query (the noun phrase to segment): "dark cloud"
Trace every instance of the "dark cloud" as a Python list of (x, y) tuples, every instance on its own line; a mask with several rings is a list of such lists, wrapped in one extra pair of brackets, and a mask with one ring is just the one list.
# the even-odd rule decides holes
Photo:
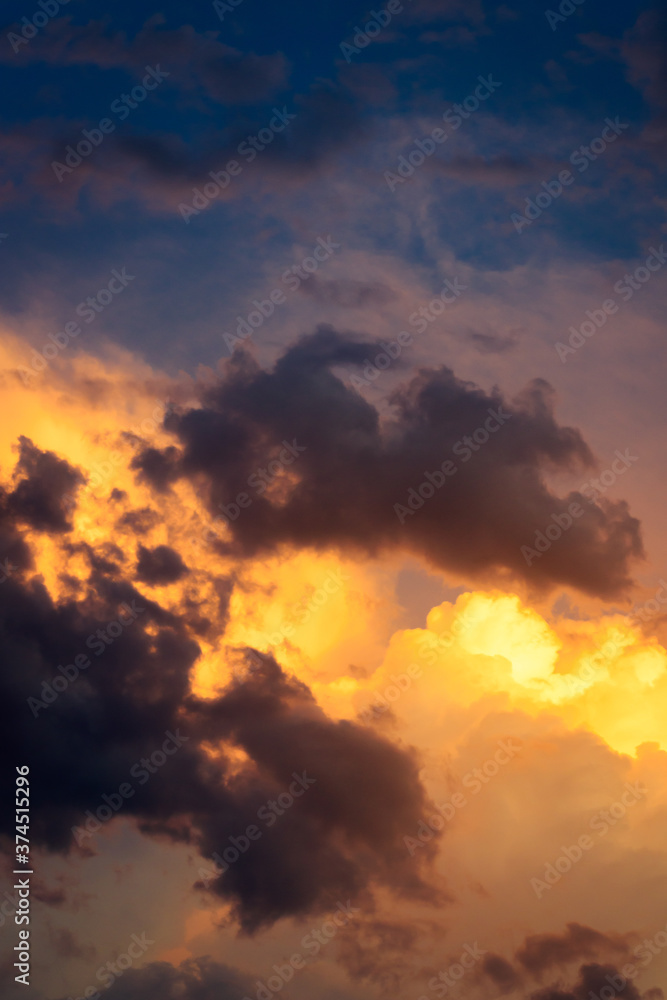
[(165, 962), (152, 962), (140, 969), (129, 968), (109, 986), (104, 995), (110, 1000), (165, 1000), (172, 997), (182, 1000), (239, 1000), (243, 995), (252, 996), (257, 991), (249, 979), (236, 970), (205, 956), (184, 961), (177, 968)]
[(319, 302), (344, 308), (366, 308), (378, 305), (384, 305), (396, 298), (396, 294), (386, 285), (380, 282), (369, 282), (351, 279), (324, 279), (314, 274), (310, 279), (301, 286), (302, 291)]
[(521, 966), (534, 975), (540, 976), (544, 972), (554, 966), (582, 959), (595, 957), (603, 953), (626, 954), (629, 949), (627, 939), (619, 935), (610, 934), (606, 935), (586, 926), (573, 922), (567, 924), (566, 932), (560, 935), (552, 934), (532, 935), (526, 938), (524, 945), (517, 951), (516, 956)]
[(161, 545), (151, 549), (140, 545), (138, 551), (137, 578), (142, 582), (152, 585), (162, 585), (176, 582), (189, 572), (187, 567), (178, 552), (166, 545)]
[(433, 925), (413, 917), (410, 921), (384, 920), (373, 917), (368, 917), (345, 930), (339, 938), (337, 959), (353, 980), (362, 981), (380, 988), (383, 995), (403, 995), (406, 986), (413, 986), (415, 971), (415, 954), (419, 946), (433, 936)]
[(517, 973), (509, 962), (499, 955), (491, 954), (483, 959), (481, 968), (484, 974), (492, 980), (502, 995), (518, 988), (521, 983), (521, 978)]
[(483, 0), (472, 0), (468, 2), (464, 0), (416, 0), (406, 11), (404, 16), (410, 20), (421, 21), (464, 21), (483, 26), (485, 15)]
[[(481, 964), (479, 978), (491, 980), (493, 987), (493, 995), (512, 993), (528, 1000), (589, 1000), (593, 997), (612, 996), (621, 1000), (662, 1000), (662, 990), (650, 989), (642, 995), (633, 983), (640, 970), (638, 965), (628, 961), (635, 936), (630, 934), (603, 933), (573, 922), (566, 925), (566, 930), (561, 934), (554, 933), (530, 935), (515, 953), (516, 965), (497, 954), (487, 955)], [(580, 964), (582, 959), (589, 959), (586, 963)]]
[(77, 542), (64, 545), (64, 551), (68, 554), (80, 553), (84, 555), (89, 565), (92, 569), (104, 574), (113, 576), (119, 573), (125, 558), (121, 549), (111, 543), (101, 543), (96, 548), (85, 542)]
[(20, 436), (19, 457), (15, 472), (15, 486), (6, 499), (8, 510), (20, 521), (39, 531), (61, 533), (70, 531), (72, 526), (67, 517), (68, 507), (65, 501), (65, 495), (74, 492), (84, 481), (84, 477), (68, 463), (51, 452), (41, 452), (28, 438)]
[(514, 335), (504, 335), (490, 334), (472, 330), (468, 332), (468, 338), (476, 349), (481, 354), (497, 354), (504, 353), (511, 350), (517, 346), (518, 340)]
[[(257, 820), (258, 810), (278, 793), (287, 791), (296, 774), (314, 782), (278, 822), (212, 885), (212, 891), (231, 901), (243, 900), (235, 909), (243, 926), (250, 931), (285, 914), (328, 910), (339, 898), (356, 897), (374, 879), (406, 895), (435, 900), (438, 894), (423, 883), (405, 847), (404, 836), (417, 827), (428, 805), (419, 780), (419, 765), (413, 755), (352, 722), (331, 720), (321, 711), (305, 684), (287, 677), (270, 657), (256, 656), (249, 678), (235, 684), (217, 701), (200, 705), (202, 738), (224, 734), (250, 756), (263, 779), (250, 782), (244, 774), (235, 783), (237, 833)], [(202, 832), (201, 849), (207, 857), (227, 846), (226, 831), (213, 809), (198, 821)]]
[(559, 984), (544, 988), (530, 994), (530, 1000), (590, 1000), (591, 993), (595, 996), (600, 996), (600, 991), (605, 990), (605, 997), (612, 989), (614, 997), (620, 1000), (641, 1000), (641, 995), (632, 982), (626, 979), (615, 966), (594, 963), (581, 966), (578, 980), (568, 989)]
[(170, 486), (178, 477), (176, 462), (178, 455), (176, 448), (172, 446), (161, 451), (153, 447), (145, 447), (131, 463), (130, 468), (138, 471), (140, 480), (147, 482), (158, 492), (162, 493), (167, 492)]
[[(269, 551), (283, 544), (323, 549), (333, 546), (372, 554), (401, 547), (420, 555), (434, 565), (473, 575), (508, 571), (539, 586), (567, 583), (600, 597), (620, 594), (630, 585), (629, 561), (642, 555), (639, 525), (622, 502), (592, 505), (575, 492), (560, 498), (547, 487), (544, 474), (549, 470), (576, 472), (593, 465), (593, 456), (577, 429), (559, 426), (554, 417), (554, 393), (546, 382), (537, 379), (509, 403), (496, 389), (488, 393), (457, 378), (450, 369), (424, 370), (392, 395), (393, 418), (382, 423), (376, 409), (331, 372), (334, 366), (364, 370), (364, 360), (377, 354), (379, 345), (359, 342), (325, 326), (288, 349), (271, 371), (262, 371), (243, 353), (236, 354), (219, 386), (204, 390), (200, 408), (172, 413), (165, 426), (180, 439), (181, 455), (169, 452), (170, 477), (183, 476), (208, 484), (211, 511), (219, 518), (220, 504), (227, 512), (232, 550), (240, 557)], [(295, 453), (286, 470), (286, 487), (275, 500), (269, 491), (254, 497), (248, 510), (234, 504), (256, 470), (279, 452), (286, 441)], [(528, 564), (521, 547), (529, 545), (576, 501), (584, 512), (548, 551)], [(449, 459), (456, 471), (435, 490), (425, 479)], [(423, 502), (417, 490), (426, 482), (425, 495), (434, 494)]]
[(657, 108), (667, 110), (667, 12), (664, 8), (657, 7), (642, 11), (633, 26), (626, 31), (621, 40), (594, 33), (584, 34), (578, 37), (582, 43), (600, 55), (610, 58), (620, 60), (625, 63), (628, 81), (643, 93), (648, 102)]
[(208, 171), (219, 171), (231, 158), (240, 161), (244, 171), (237, 184), (229, 189), (231, 195), (245, 189), (246, 178), (255, 177), (268, 181), (274, 177), (282, 184), (296, 183), (310, 172), (333, 168), (333, 157), (363, 136), (368, 137), (369, 123), (364, 126), (360, 102), (345, 88), (326, 80), (318, 80), (308, 92), (281, 103), (278, 108), (287, 124), (250, 164), (238, 151), (239, 145), (274, 120), (274, 109), (253, 111), (252, 115), (235, 115), (233, 130), (214, 139), (209, 138), (199, 150), (179, 140), (141, 136), (130, 136), (119, 139), (118, 148), (127, 156), (144, 165), (151, 173), (170, 181), (177, 179), (193, 182), (208, 180)]
[(597, 56), (621, 62), (625, 67), (626, 78), (631, 85), (641, 92), (651, 112), (651, 119), (646, 122), (639, 138), (628, 137), (630, 143), (638, 143), (653, 152), (662, 162), (667, 148), (667, 12), (663, 6), (642, 11), (633, 26), (627, 30), (621, 39), (606, 36), (593, 32), (579, 36), (579, 40)]
[(434, 157), (428, 161), (430, 168), (442, 175), (468, 185), (483, 185), (495, 188), (510, 188), (541, 180), (558, 170), (561, 164), (543, 157), (533, 157), (513, 156), (509, 154), (499, 154), (486, 157), (481, 155), (471, 156), (458, 156), (447, 159), (443, 157)]
[[(31, 802), (31, 841), (49, 851), (91, 850), (86, 836), (80, 836), (88, 817), (126, 782), (132, 780), (137, 792), (122, 805), (122, 816), (133, 817), (144, 834), (166, 836), (192, 845), (207, 859), (224, 852), (255, 823), (263, 833), (221, 879), (211, 879), (209, 890), (228, 901), (242, 928), (249, 933), (284, 916), (325, 911), (342, 900), (366, 898), (376, 883), (408, 896), (435, 899), (436, 893), (425, 886), (419, 873), (424, 860), (410, 858), (402, 837), (418, 828), (428, 804), (419, 779), (419, 764), (410, 750), (393, 745), (362, 726), (326, 717), (305, 685), (287, 676), (273, 659), (255, 653), (245, 674), (207, 702), (190, 695), (190, 675), (200, 651), (188, 628), (197, 609), (188, 604), (179, 615), (166, 611), (100, 560), (90, 559), (90, 576), (55, 604), (39, 578), (28, 582), (18, 572), (3, 582), (0, 609), (0, 752), (28, 761), (36, 796)], [(161, 748), (169, 732), (183, 736), (179, 750), (140, 788), (130, 769)], [(217, 638), (223, 633), (234, 581), (222, 576), (218, 580)], [(163, 576), (175, 554), (139, 549), (146, 570)], [(291, 803), (267, 822), (267, 804), (288, 795)], [(222, 747), (241, 748), (247, 762), (241, 767)], [(11, 776), (6, 771), (0, 790), (8, 795)], [(206, 749), (212, 745), (222, 749), (214, 761)], [(304, 794), (289, 796), (290, 785)]]
[(96, 952), (94, 947), (79, 945), (71, 931), (66, 928), (59, 928), (52, 931), (51, 936), (54, 948), (58, 956), (63, 959), (70, 958), (76, 958), (90, 961), (94, 960)]
[(137, 77), (138, 84), (148, 65), (159, 66), (168, 74), (167, 83), (186, 90), (200, 89), (217, 102), (234, 105), (251, 104), (267, 100), (286, 86), (289, 66), (283, 54), (277, 53), (261, 56), (251, 52), (242, 52), (216, 39), (212, 33), (198, 33), (190, 24), (174, 29), (165, 28), (161, 15), (149, 19), (139, 32), (132, 37), (123, 32), (114, 31), (107, 20), (91, 21), (84, 25), (73, 25), (63, 18), (53, 21), (25, 54), (27, 60), (62, 66), (95, 66), (103, 69), (120, 68)]
[(159, 519), (157, 512), (148, 507), (144, 507), (126, 512), (118, 521), (117, 524), (120, 529), (127, 529), (138, 535), (146, 534), (149, 531), (158, 523)]

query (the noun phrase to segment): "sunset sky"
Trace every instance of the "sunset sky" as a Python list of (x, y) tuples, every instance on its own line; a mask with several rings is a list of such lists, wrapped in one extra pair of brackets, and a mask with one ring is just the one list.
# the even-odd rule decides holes
[[(667, 267), (667, 17), (662, 7), (566, 0), (552, 6), (478, 0), (389, 0), (376, 5), (228, 0), (192, 5), (9, 0), (0, 40), (3, 134), (0, 180), (0, 704), (6, 851), (0, 895), (1, 995), (53, 1000), (658, 1000), (667, 996), (667, 531), (664, 520), (664, 358)], [(18, 768), (29, 767), (30, 938), (19, 937), (13, 798)], [(17, 982), (18, 941), (29, 941), (29, 977)]]

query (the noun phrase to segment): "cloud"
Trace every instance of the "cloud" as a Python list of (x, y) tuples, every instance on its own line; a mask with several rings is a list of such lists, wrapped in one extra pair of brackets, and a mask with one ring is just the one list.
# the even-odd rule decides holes
[(96, 952), (92, 946), (83, 946), (78, 943), (71, 931), (66, 928), (60, 928), (52, 932), (52, 937), (54, 948), (60, 958), (77, 958), (89, 961), (94, 960)]
[(592, 958), (604, 952), (626, 955), (629, 949), (627, 936), (604, 934), (575, 922), (567, 923), (566, 933), (560, 934), (543, 934), (527, 936), (523, 946), (516, 952), (516, 957), (523, 968), (538, 977), (553, 966), (561, 965), (585, 958)]
[(429, 161), (431, 168), (440, 174), (464, 184), (485, 186), (502, 189), (515, 187), (540, 180), (558, 170), (560, 163), (543, 157), (527, 157), (500, 154), (486, 157), (481, 155), (465, 156), (459, 155), (450, 159), (435, 157)]
[[(427, 806), (415, 754), (354, 723), (327, 717), (305, 684), (285, 674), (273, 658), (254, 654), (251, 672), (206, 701), (191, 694), (191, 672), (202, 651), (188, 633), (197, 609), (188, 598), (178, 610), (168, 611), (117, 576), (120, 567), (93, 559), (88, 577), (81, 573), (76, 591), (54, 602), (40, 577), (28, 581), (17, 571), (4, 582), (0, 610), (0, 653), (4, 665), (0, 696), (3, 751), (20, 748), (22, 759), (31, 760), (31, 779), (42, 791), (31, 812), (31, 842), (49, 851), (70, 852), (76, 842), (89, 846), (75, 831), (84, 829), (86, 816), (127, 781), (133, 765), (160, 749), (168, 733), (183, 734), (181, 749), (123, 806), (123, 815), (134, 817), (143, 832), (190, 843), (206, 858), (224, 850), (254, 823), (266, 832), (221, 879), (211, 882), (210, 891), (228, 902), (241, 927), (250, 933), (285, 916), (322, 912), (340, 899), (367, 897), (375, 883), (411, 897), (436, 899), (419, 874), (423, 860), (410, 858), (403, 843), (404, 830), (417, 827)], [(157, 583), (183, 575), (181, 557), (165, 545), (151, 550), (139, 546), (140, 575)], [(306, 791), (270, 830), (257, 811), (287, 792), (297, 776), (305, 775)], [(223, 630), (234, 581), (217, 578), (218, 628)], [(128, 625), (126, 611), (118, 622), (123, 605), (134, 612)], [(39, 464), (41, 452), (26, 453)], [(218, 747), (214, 761), (206, 748)]]
[(15, 471), (16, 482), (13, 490), (6, 499), (8, 510), (20, 521), (39, 531), (54, 532), (66, 532), (72, 529), (67, 516), (68, 510), (64, 497), (84, 482), (84, 477), (68, 463), (51, 452), (42, 452), (26, 437), (20, 436), (20, 456)]
[(237, 1000), (244, 995), (251, 995), (253, 988), (248, 978), (233, 968), (204, 956), (184, 961), (177, 968), (166, 962), (152, 962), (140, 969), (129, 968), (109, 986), (105, 995), (110, 1000), (163, 1000), (167, 997), (176, 997), (180, 1000)]
[(107, 20), (91, 21), (84, 25), (73, 25), (68, 18), (56, 19), (22, 54), (24, 61), (43, 62), (57, 66), (95, 66), (101, 69), (120, 68), (133, 75), (145, 73), (145, 66), (159, 64), (168, 75), (170, 83), (184, 90), (198, 89), (219, 103), (231, 105), (252, 104), (270, 99), (287, 85), (289, 65), (282, 52), (261, 56), (251, 52), (242, 52), (220, 41), (211, 33), (199, 33), (190, 25), (183, 25), (176, 29), (165, 28), (162, 15), (155, 15), (130, 39), (125, 32), (113, 32)]
[(150, 549), (140, 545), (138, 551), (139, 558), (137, 566), (137, 579), (152, 586), (176, 582), (189, 572), (178, 552), (168, 546), (163, 545)]
[(502, 995), (519, 987), (521, 979), (507, 960), (498, 955), (490, 954), (482, 961), (482, 972), (493, 981)]
[(308, 281), (301, 286), (303, 293), (321, 303), (347, 308), (361, 309), (385, 304), (396, 299), (396, 294), (384, 283), (376, 281), (364, 281), (353, 279), (325, 279), (313, 274)]
[[(556, 424), (553, 391), (544, 380), (535, 380), (510, 403), (496, 389), (488, 393), (457, 378), (449, 368), (425, 369), (392, 395), (393, 417), (382, 424), (377, 410), (331, 371), (334, 366), (363, 371), (364, 360), (378, 353), (379, 346), (321, 327), (288, 349), (270, 372), (259, 369), (247, 354), (237, 353), (218, 385), (202, 391), (201, 407), (172, 412), (164, 425), (179, 441), (180, 453), (162, 452), (172, 482), (180, 477), (207, 484), (211, 512), (220, 519), (220, 504), (227, 510), (230, 541), (221, 548), (242, 558), (273, 551), (283, 544), (320, 549), (331, 547), (371, 554), (400, 548), (420, 555), (433, 565), (471, 575), (507, 571), (540, 587), (565, 583), (599, 596), (621, 595), (630, 584), (629, 562), (643, 554), (638, 524), (622, 501), (593, 506), (575, 492), (561, 498), (548, 489), (543, 475), (549, 468), (574, 473), (595, 464), (590, 450), (577, 430)], [(288, 440), (302, 450), (283, 479), (280, 495), (268, 491), (252, 499), (248, 511), (229, 506), (247, 490), (250, 478)], [(521, 550), (574, 502), (583, 504), (584, 513), (548, 552), (529, 566)], [(440, 469), (448, 459), (456, 470), (447, 482)], [(145, 453), (136, 460), (150, 480)], [(161, 490), (166, 479), (161, 470), (154, 484)], [(436, 472), (437, 489), (426, 481)], [(490, 415), (502, 413), (501, 426)]]
[[(204, 739), (223, 734), (246, 752), (265, 780), (250, 783), (244, 774), (236, 783), (236, 829), (239, 833), (256, 820), (263, 803), (289, 787), (295, 775), (304, 775), (314, 783), (259, 841), (212, 885), (212, 891), (229, 900), (244, 900), (236, 915), (248, 931), (285, 915), (312, 911), (323, 912), (336, 903), (341, 894), (355, 897), (374, 879), (405, 895), (436, 901), (438, 893), (422, 882), (404, 846), (404, 832), (417, 826), (427, 806), (415, 756), (352, 722), (328, 720), (304, 684), (286, 677), (272, 658), (263, 655), (247, 681), (233, 684), (220, 700), (201, 705)], [(198, 820), (202, 832), (201, 849), (207, 857), (227, 846), (226, 832), (213, 809)]]
[(481, 354), (500, 354), (511, 350), (517, 346), (518, 340), (514, 335), (505, 335), (491, 334), (473, 330), (468, 331), (468, 338), (472, 343), (476, 350)]
[[(492, 981), (495, 991), (500, 990), (501, 995), (512, 992), (529, 1000), (583, 1000), (608, 995), (625, 1000), (657, 1000), (662, 997), (662, 990), (650, 989), (642, 995), (632, 981), (638, 973), (637, 965), (630, 980), (623, 975), (617, 966), (603, 960), (611, 953), (622, 959), (629, 956), (633, 935), (605, 934), (584, 925), (569, 923), (565, 932), (529, 936), (515, 954), (518, 967), (500, 956), (492, 954), (486, 957), (481, 966), (482, 975)], [(573, 969), (583, 957), (602, 959), (579, 965), (578, 969)], [(545, 978), (552, 978), (551, 984), (536, 986), (536, 981), (541, 983)]]
[(119, 529), (126, 529), (137, 535), (147, 534), (159, 521), (158, 513), (148, 507), (138, 509), (129, 511), (122, 515), (118, 522)]

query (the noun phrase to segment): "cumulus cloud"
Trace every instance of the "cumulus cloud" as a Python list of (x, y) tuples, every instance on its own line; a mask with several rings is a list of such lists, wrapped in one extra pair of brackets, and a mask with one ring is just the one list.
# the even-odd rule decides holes
[[(544, 474), (549, 470), (580, 471), (595, 464), (591, 451), (577, 429), (559, 426), (554, 415), (554, 393), (545, 381), (537, 379), (510, 402), (495, 389), (489, 393), (457, 378), (449, 368), (425, 369), (392, 395), (393, 417), (383, 423), (377, 410), (335, 373), (335, 368), (361, 368), (379, 348), (323, 326), (288, 349), (270, 372), (259, 369), (246, 353), (238, 352), (219, 384), (203, 391), (199, 408), (174, 411), (164, 424), (179, 440), (180, 450), (143, 450), (134, 463), (158, 491), (182, 476), (208, 485), (211, 511), (217, 515), (221, 504), (230, 511), (231, 550), (241, 557), (270, 551), (284, 544), (322, 549), (332, 547), (372, 554), (402, 547), (438, 566), (471, 575), (503, 570), (543, 587), (563, 582), (600, 596), (620, 595), (630, 584), (629, 564), (643, 553), (638, 523), (623, 502), (590, 505), (576, 492), (560, 498), (547, 487)], [(265, 492), (239, 517), (228, 504), (247, 488), (250, 475), (286, 440), (301, 450), (280, 496)], [(544, 556), (528, 566), (521, 549), (574, 502), (583, 503), (584, 513)], [(424, 503), (417, 490), (436, 471), (437, 488), (426, 483)], [(439, 471), (448, 459), (455, 469), (449, 478)]]
[(167, 997), (177, 997), (181, 1000), (236, 1000), (253, 990), (249, 979), (233, 968), (204, 956), (184, 961), (177, 968), (166, 962), (153, 962), (140, 969), (129, 968), (110, 985), (105, 995), (111, 1000), (163, 1000)]
[[(398, 893), (423, 898), (435, 898), (403, 846), (402, 834), (419, 823), (427, 806), (415, 754), (351, 722), (333, 720), (322, 711), (307, 686), (288, 676), (272, 658), (255, 654), (250, 672), (207, 701), (191, 695), (190, 674), (202, 650), (189, 634), (192, 611), (186, 599), (182, 611), (167, 611), (120, 577), (120, 565), (90, 559), (90, 572), (73, 594), (54, 601), (40, 578), (27, 579), (18, 571), (4, 581), (0, 611), (2, 749), (31, 762), (31, 779), (40, 793), (32, 804), (31, 839), (49, 851), (69, 852), (77, 839), (73, 833), (85, 824), (87, 810), (94, 810), (127, 779), (132, 765), (160, 749), (168, 733), (183, 734), (182, 744), (165, 769), (154, 774), (144, 790), (126, 801), (122, 815), (134, 817), (143, 832), (189, 842), (209, 859), (258, 821), (258, 811), (290, 788), (298, 774), (304, 781), (304, 795), (262, 838), (209, 890), (229, 902), (241, 926), (249, 933), (282, 917), (323, 911), (339, 899), (365, 896), (374, 884), (386, 885)], [(147, 582), (167, 582), (183, 575), (184, 563), (168, 546), (139, 547), (139, 577)], [(234, 582), (218, 579), (219, 627), (223, 627)], [(219, 747), (214, 761), (205, 748)], [(56, 535), (61, 526), (56, 518), (50, 529)], [(238, 767), (239, 751), (247, 763)]]
[(64, 498), (84, 482), (83, 476), (65, 461), (57, 457), (54, 453), (40, 451), (28, 438), (21, 436), (19, 458), (15, 471), (15, 486), (6, 498), (7, 508), (18, 520), (39, 531), (66, 532), (72, 529), (68, 518), (68, 507)]

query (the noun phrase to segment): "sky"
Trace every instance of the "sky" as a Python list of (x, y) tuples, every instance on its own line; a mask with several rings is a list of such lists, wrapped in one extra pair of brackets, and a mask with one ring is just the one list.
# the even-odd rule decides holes
[(667, 16), (659, 5), (411, 0), (281, 5), (242, 0), (191, 5), (8, 0), (0, 34), (0, 408), (0, 702), (3, 800), (0, 968), (3, 996), (59, 1000), (663, 1000), (667, 987), (667, 537), (663, 516), (665, 398), (661, 363), (666, 272)]

